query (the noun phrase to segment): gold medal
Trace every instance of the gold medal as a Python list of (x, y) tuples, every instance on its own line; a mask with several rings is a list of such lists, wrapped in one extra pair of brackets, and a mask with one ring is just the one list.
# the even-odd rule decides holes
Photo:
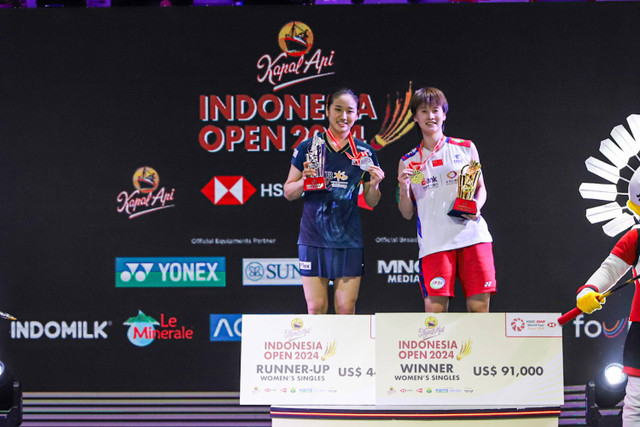
[(410, 179), (412, 183), (417, 184), (421, 184), (424, 178), (423, 174), (422, 173), (419, 169), (414, 169)]

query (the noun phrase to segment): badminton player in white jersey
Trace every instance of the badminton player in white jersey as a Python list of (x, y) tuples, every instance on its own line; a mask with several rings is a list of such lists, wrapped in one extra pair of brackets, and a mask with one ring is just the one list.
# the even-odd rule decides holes
[(443, 131), (449, 104), (441, 90), (429, 87), (420, 89), (414, 93), (410, 102), (410, 107), (422, 138), (419, 144), (399, 160), (398, 177), (400, 185), (398, 207), (404, 219), (411, 219), (417, 212), (417, 230), (420, 262), (419, 277), (426, 312), (446, 312), (454, 292), (455, 279), (459, 276), (466, 298), (466, 304), (468, 312), (489, 312), (490, 295), (496, 292), (495, 271), (492, 248), (492, 237), (480, 210), (488, 197), (484, 181), (480, 174), (475, 197), (477, 208), (476, 214), (465, 214), (461, 217), (448, 216), (448, 213), (457, 195), (457, 178), (462, 168), (472, 160), (479, 162), (478, 151), (472, 141), (444, 136)]

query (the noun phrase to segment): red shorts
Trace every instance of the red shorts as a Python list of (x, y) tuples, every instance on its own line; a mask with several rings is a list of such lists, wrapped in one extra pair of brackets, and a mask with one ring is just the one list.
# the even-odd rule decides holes
[(481, 293), (496, 293), (495, 269), (492, 251), (492, 243), (481, 243), (467, 247), (430, 254), (420, 259), (419, 278), (423, 297), (434, 296), (454, 297), (455, 278), (459, 277), (466, 298)]

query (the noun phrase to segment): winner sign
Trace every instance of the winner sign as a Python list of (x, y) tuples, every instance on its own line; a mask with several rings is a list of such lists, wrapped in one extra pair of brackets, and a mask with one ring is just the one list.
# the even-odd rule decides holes
[(557, 406), (563, 404), (562, 341), (560, 328), (553, 313), (485, 313), (479, 314), (457, 313), (409, 313), (405, 314), (376, 314), (376, 363), (377, 377), (376, 404), (381, 405), (441, 405), (499, 407), (511, 406)]

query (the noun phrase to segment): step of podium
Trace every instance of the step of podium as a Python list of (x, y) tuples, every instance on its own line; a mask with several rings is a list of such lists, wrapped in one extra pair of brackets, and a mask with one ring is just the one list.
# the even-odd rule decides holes
[(71, 427), (88, 426), (166, 427), (241, 426), (256, 427), (271, 426), (271, 419), (268, 406), (240, 406), (239, 401), (239, 392), (56, 392), (23, 392), (23, 402), (24, 410), (22, 427)]
[[(166, 426), (253, 426), (257, 427), (271, 426), (270, 406), (247, 406), (239, 404), (239, 392), (161, 392), (131, 393), (89, 392), (32, 392), (24, 391), (23, 395), (24, 405), (23, 427), (48, 427), (63, 426), (67, 427), (90, 426), (140, 427), (147, 426), (159, 427)], [(558, 424), (564, 426), (586, 426), (585, 386), (564, 386), (564, 399)]]

